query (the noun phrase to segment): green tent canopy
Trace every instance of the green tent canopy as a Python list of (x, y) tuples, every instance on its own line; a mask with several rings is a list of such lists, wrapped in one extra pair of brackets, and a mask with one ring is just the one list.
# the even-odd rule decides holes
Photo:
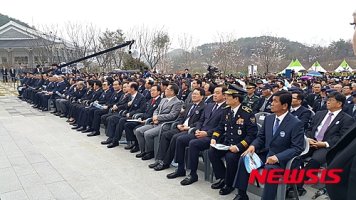
[(279, 73), (285, 73), (286, 69), (290, 69), (296, 71), (294, 72), (298, 72), (302, 70), (306, 70), (302, 65), (298, 59), (293, 60), (295, 61), (291, 60), (293, 61), (282, 71)]
[(315, 63), (314, 61), (314, 64), (307, 70), (310, 71), (314, 71), (321, 72), (325, 73), (326, 71), (320, 64), (317, 60)]
[(353, 70), (346, 61), (345, 58), (336, 70), (335, 68), (335, 72), (352, 72)]

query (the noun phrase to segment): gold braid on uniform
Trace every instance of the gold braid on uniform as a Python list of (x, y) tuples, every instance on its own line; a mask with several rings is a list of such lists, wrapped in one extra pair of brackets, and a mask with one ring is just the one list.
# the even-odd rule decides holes
[(213, 136), (218, 137), (220, 136), (220, 133), (216, 132), (213, 132)]
[(242, 106), (242, 109), (248, 113), (251, 113), (252, 111), (252, 109), (246, 106)]
[(244, 140), (243, 139), (240, 143), (246, 148), (248, 147), (248, 145), (246, 141)]

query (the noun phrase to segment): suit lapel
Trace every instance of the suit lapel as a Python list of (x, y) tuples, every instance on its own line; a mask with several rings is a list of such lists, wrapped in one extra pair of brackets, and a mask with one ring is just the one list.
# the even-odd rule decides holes
[(266, 120), (265, 123), (265, 131), (266, 137), (271, 137), (272, 139), (273, 135), (273, 127), (275, 118), (275, 114), (274, 114), (272, 115), (270, 116), (272, 117), (268, 117), (264, 120)]
[[(213, 115), (212, 110), (214, 106), (214, 105), (213, 103), (211, 108), (210, 106), (208, 110), (209, 111), (208, 116), (209, 114), (208, 123), (210, 121)], [(219, 108), (220, 108), (220, 107), (219, 106)]]
[(343, 112), (341, 111), (334, 119), (330, 124), (326, 130), (324, 134), (324, 138), (325, 136), (331, 128), (334, 124), (335, 125), (336, 122), (340, 120), (343, 116)]
[(163, 107), (164, 107), (168, 100), (167, 98), (162, 99), (164, 100), (161, 105), (159, 112), (159, 114), (163, 111)]

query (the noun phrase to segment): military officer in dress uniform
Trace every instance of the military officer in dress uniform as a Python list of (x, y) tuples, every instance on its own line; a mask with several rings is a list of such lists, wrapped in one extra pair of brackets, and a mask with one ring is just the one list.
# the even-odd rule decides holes
[(258, 108), (259, 98), (255, 93), (255, 92), (257, 85), (253, 83), (248, 83), (246, 87), (247, 93), (247, 94), (244, 98), (242, 103), (243, 105), (248, 107), (252, 109), (253, 113), (257, 113), (258, 112)]
[[(220, 189), (219, 194), (222, 195), (226, 195), (230, 193), (234, 190), (233, 183), (241, 153), (245, 151), (250, 144), (255, 138), (257, 134), (257, 128), (255, 116), (251, 108), (242, 105), (241, 103), (243, 99), (243, 94), (246, 93), (243, 89), (239, 88), (234, 85), (230, 85), (229, 90), (225, 92), (227, 108), (225, 109), (224, 120), (221, 121), (218, 131), (214, 131), (211, 141), (211, 145), (213, 146), (218, 143), (222, 143), (230, 148), (227, 150), (219, 150), (213, 147), (209, 148), (209, 158), (211, 162), (215, 176), (218, 181), (211, 186), (212, 189)], [(224, 157), (226, 161), (226, 168), (221, 158)]]

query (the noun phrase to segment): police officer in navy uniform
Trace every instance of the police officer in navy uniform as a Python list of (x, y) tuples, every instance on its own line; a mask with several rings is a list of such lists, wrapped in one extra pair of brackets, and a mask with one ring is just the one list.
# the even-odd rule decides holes
[[(230, 85), (229, 90), (225, 92), (226, 96), (226, 104), (228, 105), (225, 109), (225, 116), (221, 122), (218, 131), (214, 131), (211, 141), (211, 146), (220, 143), (230, 147), (228, 150), (219, 150), (213, 147), (209, 148), (209, 158), (212, 164), (213, 170), (218, 181), (210, 186), (213, 189), (220, 189), (219, 194), (222, 195), (226, 195), (230, 193), (234, 190), (233, 183), (241, 153), (245, 151), (250, 144), (255, 138), (257, 134), (257, 126), (255, 117), (251, 108), (242, 105), (243, 95), (247, 92), (235, 85)], [(221, 158), (224, 157), (226, 161), (226, 168)]]

